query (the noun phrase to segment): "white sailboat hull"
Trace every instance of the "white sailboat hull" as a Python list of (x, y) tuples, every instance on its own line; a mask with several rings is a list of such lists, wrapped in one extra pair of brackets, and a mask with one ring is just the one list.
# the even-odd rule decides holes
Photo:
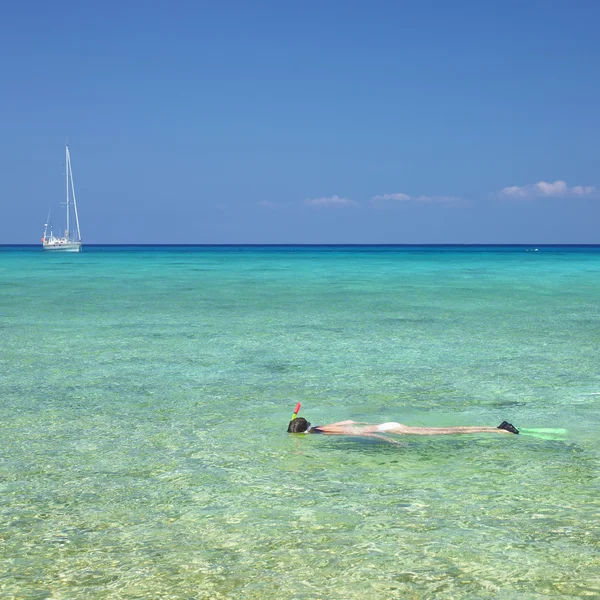
[(43, 249), (48, 251), (59, 252), (81, 252), (81, 248), (82, 246), (81, 242), (65, 242), (49, 243), (45, 242), (47, 243), (43, 243)]

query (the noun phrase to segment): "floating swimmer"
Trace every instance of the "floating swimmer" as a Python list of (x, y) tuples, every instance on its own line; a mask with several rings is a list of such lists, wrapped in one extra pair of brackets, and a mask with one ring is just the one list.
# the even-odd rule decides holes
[(314, 426), (304, 418), (298, 417), (299, 407), (297, 406), (293, 417), (288, 426), (288, 433), (342, 435), (372, 437), (391, 441), (380, 434), (421, 435), (443, 435), (488, 433), (503, 434), (519, 434), (519, 430), (505, 420), (498, 427), (476, 426), (435, 428), (431, 427), (411, 427), (395, 422), (388, 422), (381, 424), (372, 424), (348, 420), (326, 425)]

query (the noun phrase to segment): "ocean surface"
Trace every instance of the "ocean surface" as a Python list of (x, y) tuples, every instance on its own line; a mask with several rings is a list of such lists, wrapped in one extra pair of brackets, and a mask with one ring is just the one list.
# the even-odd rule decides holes
[[(278, 599), (565, 598), (600, 597), (600, 247), (439, 247), (84, 247), (83, 254), (49, 254), (36, 247), (0, 247), (0, 598), (13, 599)], [(546, 440), (529, 435), (402, 436), (403, 445), (356, 438), (288, 435), (286, 427), (297, 401), (302, 403), (301, 415), (318, 425), (346, 419), (370, 422), (398, 421), (415, 426), (496, 425), (505, 419), (522, 428), (567, 428), (569, 433)]]

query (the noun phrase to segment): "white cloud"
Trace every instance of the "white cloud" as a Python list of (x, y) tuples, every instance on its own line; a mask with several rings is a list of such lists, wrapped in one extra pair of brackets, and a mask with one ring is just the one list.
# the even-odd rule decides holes
[(402, 193), (395, 193), (391, 194), (387, 194), (375, 196), (371, 200), (376, 203), (387, 202), (405, 202), (409, 201), (414, 202), (428, 203), (435, 202), (455, 202), (460, 200), (460, 198), (452, 196), (425, 196), (427, 195), (412, 196)]
[(501, 196), (513, 198), (559, 197), (589, 196), (595, 193), (596, 189), (592, 186), (578, 186), (569, 187), (565, 181), (558, 180), (552, 183), (544, 181), (533, 184), (520, 187), (516, 186), (505, 187), (499, 192)]
[(306, 204), (313, 206), (332, 206), (336, 207), (351, 206), (358, 204), (355, 201), (334, 195), (330, 197), (322, 197), (311, 199), (305, 199)]
[(515, 186), (504, 187), (500, 194), (504, 196), (515, 197), (527, 197), (528, 193), (525, 188)]
[(575, 186), (572, 188), (572, 194), (580, 196), (585, 195), (589, 195), (593, 194), (596, 190), (593, 186)]
[(410, 196), (403, 193), (395, 193), (393, 194), (387, 194), (375, 196), (371, 199), (374, 201), (409, 201), (414, 199)]
[(278, 203), (263, 200), (258, 203), (259, 206), (263, 208), (272, 209), (278, 209), (281, 205)]

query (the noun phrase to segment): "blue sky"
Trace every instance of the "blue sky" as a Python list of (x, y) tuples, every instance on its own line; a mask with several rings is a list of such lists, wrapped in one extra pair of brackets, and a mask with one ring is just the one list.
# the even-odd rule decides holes
[(343, 1), (93, 2), (5, 2), (0, 9), (0, 165), (0, 243), (38, 243), (49, 207), (58, 218), (64, 191), (64, 141), (69, 140), (84, 243), (600, 243), (599, 109), (600, 83), (600, 3), (595, 1)]

